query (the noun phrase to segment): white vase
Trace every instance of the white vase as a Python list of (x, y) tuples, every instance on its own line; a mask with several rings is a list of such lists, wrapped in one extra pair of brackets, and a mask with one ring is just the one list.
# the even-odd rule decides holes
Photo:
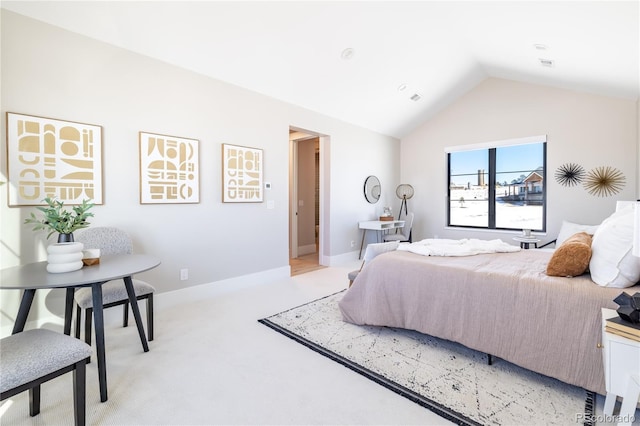
[(48, 258), (47, 271), (51, 273), (60, 273), (69, 272), (81, 269), (83, 265), (82, 259), (83, 255), (82, 251), (84, 247), (82, 243), (78, 242), (66, 242), (64, 243), (60, 243), (52, 244), (47, 247)]

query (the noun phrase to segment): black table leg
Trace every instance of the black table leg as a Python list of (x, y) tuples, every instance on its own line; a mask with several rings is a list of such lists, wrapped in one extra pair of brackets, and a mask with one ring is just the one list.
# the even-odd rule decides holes
[(104, 402), (108, 400), (107, 390), (106, 359), (105, 354), (104, 324), (103, 311), (102, 288), (102, 283), (94, 283), (92, 286), (93, 312), (94, 318), (95, 336), (99, 379), (100, 395), (101, 402)]
[(36, 289), (26, 289), (23, 293), (18, 312), (14, 326), (11, 334), (15, 334), (23, 331), (26, 324), (27, 319), (30, 308), (35, 295)]
[(65, 311), (64, 324), (64, 334), (70, 335), (71, 329), (71, 325), (73, 312), (74, 290), (73, 286), (66, 289)]
[(149, 349), (138, 305), (132, 281), (132, 278), (129, 276), (123, 278), (130, 303), (133, 313), (144, 352), (148, 352)]

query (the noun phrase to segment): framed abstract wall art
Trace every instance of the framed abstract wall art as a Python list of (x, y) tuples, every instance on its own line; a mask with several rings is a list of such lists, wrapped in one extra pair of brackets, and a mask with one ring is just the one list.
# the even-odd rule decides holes
[(148, 204), (199, 203), (199, 141), (194, 139), (140, 132), (139, 137), (140, 159), (140, 204)]
[(96, 204), (103, 204), (102, 177), (102, 126), (7, 112), (7, 152), (9, 188), (9, 206), (45, 205), (43, 198), (48, 197), (54, 198), (69, 204), (81, 204), (82, 200), (89, 199)]
[(222, 193), (223, 202), (230, 203), (263, 202), (263, 170), (264, 166), (262, 149), (251, 148), (226, 144), (222, 144), (222, 159), (223, 163), (222, 170), (223, 174), (222, 179), (223, 188)]

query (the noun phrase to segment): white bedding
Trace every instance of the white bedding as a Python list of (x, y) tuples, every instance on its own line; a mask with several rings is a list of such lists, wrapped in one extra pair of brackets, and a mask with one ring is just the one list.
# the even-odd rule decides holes
[(402, 251), (408, 251), (417, 254), (427, 256), (468, 256), (481, 254), (498, 253), (507, 253), (521, 251), (520, 247), (506, 243), (499, 239), (490, 240), (468, 239), (460, 239), (456, 240), (450, 239), (425, 239), (418, 242), (412, 243), (400, 244), (397, 250)]

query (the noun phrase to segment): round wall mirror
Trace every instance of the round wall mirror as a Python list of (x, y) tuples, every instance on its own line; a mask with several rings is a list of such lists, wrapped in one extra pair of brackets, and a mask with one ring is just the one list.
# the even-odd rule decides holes
[(364, 195), (366, 200), (370, 203), (374, 204), (379, 200), (381, 193), (381, 187), (379, 179), (375, 176), (370, 176), (366, 178), (364, 185)]

